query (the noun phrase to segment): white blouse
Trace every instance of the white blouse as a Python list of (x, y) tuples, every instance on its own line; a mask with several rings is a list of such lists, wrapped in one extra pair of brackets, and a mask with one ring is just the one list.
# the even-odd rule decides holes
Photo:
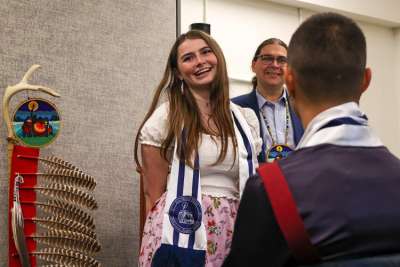
[[(221, 143), (217, 137), (206, 134), (202, 134), (198, 154), (199, 154), (200, 180), (202, 194), (210, 195), (216, 197), (239, 198), (239, 192), (238, 186), (239, 176), (239, 171), (238, 156), (234, 160), (233, 145), (230, 139), (229, 142), (225, 159), (220, 163), (213, 166), (217, 159), (221, 148)], [(168, 128), (168, 116), (169, 106), (168, 102), (160, 105), (146, 122), (143, 127), (140, 133), (139, 140), (140, 144), (151, 145), (159, 148), (166, 137)], [(261, 152), (262, 140), (259, 135), (259, 123), (254, 111), (248, 108), (239, 108), (249, 125), (255, 142), (254, 146), (256, 151), (256, 156)]]

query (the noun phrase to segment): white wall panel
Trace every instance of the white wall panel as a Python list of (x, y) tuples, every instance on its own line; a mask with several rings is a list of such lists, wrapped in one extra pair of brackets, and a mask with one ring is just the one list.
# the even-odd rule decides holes
[(235, 79), (231, 78), (230, 81), (230, 96), (231, 98), (244, 94), (251, 92), (252, 88), (252, 85), (250, 81), (240, 80)]
[(287, 42), (298, 23), (297, 9), (266, 2), (262, 1), (242, 1), (216, 0), (208, 2), (207, 17), (212, 26), (212, 34), (221, 46), (225, 54), (227, 60), (229, 76), (233, 78), (246, 80), (250, 80), (253, 75), (251, 68), (251, 63), (252, 57), (259, 43), (268, 38), (273, 37), (277, 37)]
[(396, 77), (395, 66), (395, 41), (392, 29), (364, 23), (359, 23), (366, 36), (367, 42), (367, 65), (372, 69), (372, 80), (370, 86), (361, 100), (360, 106), (368, 114), (371, 125), (382, 140), (397, 156), (400, 156), (400, 143), (397, 141), (400, 133), (400, 122), (398, 114), (399, 99), (398, 86), (396, 91), (396, 80), (400, 77)]
[(180, 0), (181, 2), (181, 26), (180, 24), (181, 33), (187, 32), (191, 23), (203, 22), (203, 12), (204, 8), (202, 0)]

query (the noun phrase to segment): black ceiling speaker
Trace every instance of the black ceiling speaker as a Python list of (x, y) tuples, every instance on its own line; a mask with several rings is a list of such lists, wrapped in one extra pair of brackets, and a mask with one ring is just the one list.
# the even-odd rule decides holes
[(190, 26), (190, 30), (197, 30), (205, 32), (210, 35), (210, 30), (211, 32), (210, 27), (211, 27), (210, 24), (206, 23), (192, 23)]

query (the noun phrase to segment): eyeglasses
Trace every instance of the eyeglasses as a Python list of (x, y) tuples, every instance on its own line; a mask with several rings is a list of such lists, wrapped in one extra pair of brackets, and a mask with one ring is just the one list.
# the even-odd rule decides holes
[(260, 59), (263, 64), (268, 65), (272, 64), (276, 61), (278, 65), (283, 66), (287, 63), (287, 57), (283, 56), (277, 56), (277, 57), (270, 55), (259, 55), (254, 58), (259, 59)]

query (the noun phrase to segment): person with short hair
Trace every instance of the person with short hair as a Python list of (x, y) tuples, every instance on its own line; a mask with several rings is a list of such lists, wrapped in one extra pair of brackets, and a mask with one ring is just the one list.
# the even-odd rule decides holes
[(263, 140), (263, 148), (258, 158), (259, 162), (270, 162), (288, 156), (298, 143), (303, 133), (303, 129), (300, 121), (296, 114), (294, 113), (290, 103), (290, 98), (284, 84), (284, 76), (286, 71), (287, 61), (287, 45), (281, 40), (277, 38), (270, 38), (263, 41), (257, 48), (252, 60), (252, 70), (255, 74), (252, 80), (253, 90), (249, 93), (233, 98), (232, 101), (240, 106), (250, 108), (254, 110), (260, 123), (260, 135)]
[(238, 211), (231, 250), (223, 266), (298, 266), (302, 264), (322, 262), (324, 266), (400, 266), (400, 210), (397, 205), (400, 201), (400, 160), (387, 149), (368, 125), (367, 116), (360, 110), (359, 103), (360, 97), (368, 87), (371, 79), (371, 70), (366, 65), (366, 42), (363, 32), (353, 20), (337, 13), (320, 13), (307, 18), (293, 34), (288, 49), (288, 66), (286, 82), (289, 93), (293, 98), (294, 107), (302, 122), (305, 132), (296, 149), (288, 158), (260, 166), (256, 175), (248, 179)]

